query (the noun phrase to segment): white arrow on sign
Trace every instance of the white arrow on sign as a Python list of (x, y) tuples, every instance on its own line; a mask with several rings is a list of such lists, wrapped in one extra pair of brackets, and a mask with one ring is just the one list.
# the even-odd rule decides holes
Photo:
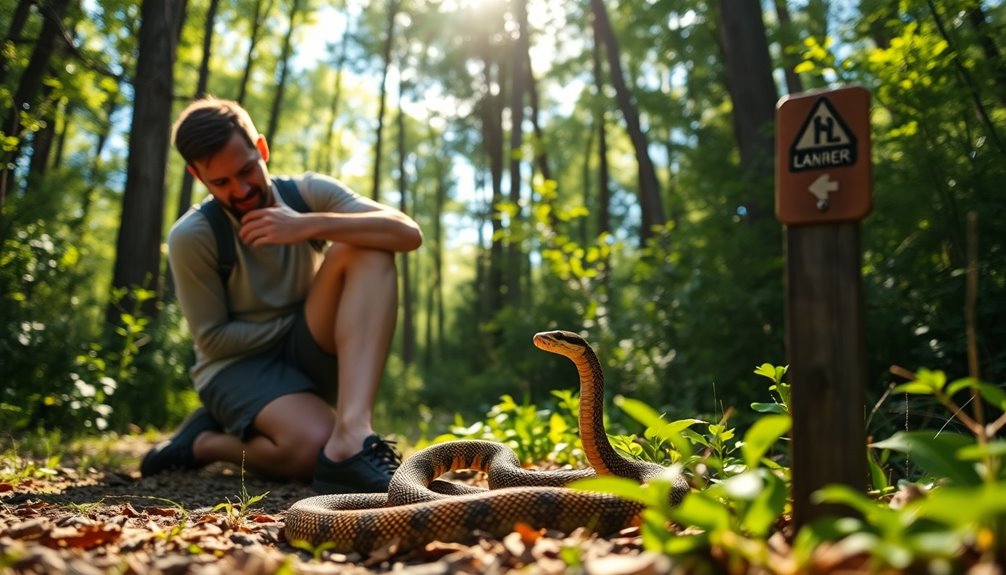
[(816, 178), (812, 184), (808, 187), (808, 191), (812, 194), (819, 200), (817, 206), (819, 210), (824, 211), (828, 209), (828, 197), (830, 193), (838, 191), (839, 187), (839, 182), (830, 179), (830, 174), (826, 173)]

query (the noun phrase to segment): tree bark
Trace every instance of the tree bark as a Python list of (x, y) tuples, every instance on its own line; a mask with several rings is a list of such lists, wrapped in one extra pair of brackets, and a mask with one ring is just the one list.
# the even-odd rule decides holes
[[(139, 286), (156, 291), (159, 283), (166, 172), (173, 96), (173, 68), (176, 46), (174, 39), (175, 24), (183, 17), (181, 0), (144, 0), (141, 10), (141, 25), (139, 34), (138, 57), (134, 79), (134, 106), (128, 149), (127, 170), (121, 222), (118, 232), (112, 288), (129, 289)], [(127, 296), (120, 307), (111, 302), (108, 317), (113, 326), (118, 326), (123, 310), (132, 312), (132, 299)], [(150, 316), (156, 315), (155, 301), (151, 298), (143, 312)]]
[[(608, 161), (608, 147), (606, 133), (606, 114), (603, 105), (597, 105), (595, 111), (595, 119), (598, 141), (598, 184), (597, 209), (597, 234), (610, 233), (611, 229), (610, 216), (610, 177)], [(592, 48), (592, 58), (596, 91), (599, 99), (603, 93), (603, 64), (601, 56), (601, 45), (602, 41), (595, 26), (594, 33), (594, 40)]]
[(348, 53), (348, 45), (352, 36), (347, 22), (347, 28), (339, 43), (339, 52), (334, 64), (335, 72), (334, 92), (330, 104), (326, 135), (321, 146), (320, 157), (317, 163), (319, 171), (326, 174), (332, 174), (338, 176), (333, 167), (333, 141), (335, 137), (335, 124), (337, 120), (342, 97), (342, 81)]
[(400, 0), (388, 0), (388, 7), (385, 40), (382, 54), (384, 62), (380, 84), (379, 112), (378, 113), (374, 164), (372, 176), (372, 198), (376, 201), (380, 201), (380, 182), (383, 147), (384, 118), (386, 109), (387, 91), (387, 79), (391, 64), (391, 55), (395, 34), (394, 30), (396, 17), (401, 5)]
[(619, 46), (610, 22), (603, 0), (591, 0), (595, 35), (603, 40), (606, 50), (611, 82), (616, 92), (617, 101), (626, 123), (627, 131), (634, 148), (637, 161), (641, 218), (640, 241), (643, 245), (653, 236), (654, 228), (663, 225), (666, 221), (659, 182), (648, 151), (648, 140), (641, 126), (638, 109), (633, 95), (627, 85), (621, 62)]
[(13, 170), (9, 170), (7, 166), (14, 164), (20, 156), (23, 146), (23, 132), (20, 122), (20, 112), (39, 114), (40, 103), (37, 96), (43, 87), (43, 83), (49, 72), (51, 59), (60, 39), (61, 22), (69, 5), (69, 0), (50, 0), (43, 8), (47, 13), (27, 66), (20, 78), (9, 107), (4, 114), (0, 130), (9, 136), (18, 136), (19, 140), (12, 151), (0, 157), (3, 167), (0, 171), (0, 215), (2, 215), (8, 190), (13, 190), (16, 183)]
[[(403, 317), (402, 326), (402, 362), (407, 367), (413, 365), (415, 354), (415, 333), (412, 284), (410, 264), (410, 256), (407, 252), (401, 254), (401, 289), (402, 313)], [(407, 187), (406, 158), (407, 153), (404, 114), (401, 105), (401, 96), (399, 96), (399, 104), (397, 112), (398, 184), (400, 199), (399, 209), (402, 213), (409, 214)], [(399, 94), (402, 90), (400, 85)]]
[(267, 141), (272, 142), (276, 136), (279, 126), (279, 120), (289, 69), (292, 50), (292, 36), (296, 26), (296, 18), (300, 11), (302, 0), (292, 0), (288, 17), (289, 26), (285, 35), (279, 62), (279, 68), (276, 91), (273, 100), (267, 129), (265, 133)]
[[(526, 90), (526, 78), (524, 65), (529, 57), (528, 27), (526, 9), (526, 0), (513, 0), (511, 4), (515, 13), (511, 15), (517, 24), (517, 38), (512, 41), (510, 77), (511, 81), (510, 100), (510, 122), (509, 189), (508, 200), (511, 205), (510, 229), (515, 230), (519, 227), (523, 218), (521, 208), (523, 127), (524, 117), (524, 94)], [(506, 270), (504, 276), (506, 287), (506, 300), (508, 304), (515, 307), (520, 305), (522, 294), (522, 262), (523, 252), (521, 243), (517, 241), (509, 241), (506, 245)]]
[[(194, 97), (198, 99), (206, 96), (209, 76), (209, 65), (212, 55), (212, 45), (214, 33), (214, 26), (220, 0), (211, 0), (207, 12), (204, 25), (203, 36), (202, 55)], [(194, 186), (194, 178), (188, 170), (183, 170), (182, 181), (176, 215), (176, 219), (182, 217), (188, 210), (192, 203), (192, 194)], [(166, 284), (169, 290), (173, 287), (170, 281)]]
[[(772, 74), (772, 67), (759, 0), (720, 0), (720, 26), (727, 84), (733, 107), (733, 125), (744, 177), (753, 184), (753, 190), (760, 192), (769, 189), (774, 175), (774, 127), (775, 108), (778, 97)], [(768, 213), (770, 194), (749, 197), (747, 208), (750, 219), (756, 219)]]
[(795, 73), (795, 68), (798, 63), (798, 58), (794, 57), (793, 50), (797, 50), (799, 39), (794, 32), (788, 7), (786, 0), (774, 0), (779, 26), (779, 41), (780, 51), (787, 88), (789, 94), (795, 94), (803, 91), (803, 84), (799, 74)]
[(250, 80), (254, 62), (254, 55), (257, 44), (260, 38), (262, 23), (271, 10), (273, 4), (273, 0), (269, 0), (264, 10), (262, 8), (262, 0), (256, 0), (254, 14), (248, 48), (246, 54), (245, 62), (246, 62), (239, 88), (238, 94), (235, 99), (238, 103), (243, 104), (247, 93), (247, 87)]

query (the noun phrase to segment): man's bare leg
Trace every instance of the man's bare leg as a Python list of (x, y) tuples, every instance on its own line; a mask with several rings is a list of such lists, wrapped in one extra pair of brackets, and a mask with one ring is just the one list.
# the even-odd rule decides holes
[(324, 448), (325, 456), (334, 461), (341, 461), (360, 451), (365, 438), (374, 433), (372, 423), (373, 407), (378, 386), (382, 376), (397, 320), (397, 275), (393, 254), (384, 251), (363, 249), (335, 243), (327, 252), (325, 261), (318, 273), (307, 299), (305, 310), (307, 325), (313, 336), (323, 349), (339, 356), (338, 395), (334, 426), (330, 437)]
[(282, 396), (267, 405), (256, 417), (254, 424), (257, 434), (246, 441), (227, 433), (204, 432), (197, 437), (193, 445), (193, 453), (199, 461), (227, 461), (267, 475), (311, 479), (318, 452), (324, 445), (325, 456), (334, 461), (344, 460), (361, 450), (365, 438), (373, 433), (372, 421), (373, 405), (393, 335), (397, 316), (397, 276), (392, 254), (337, 244), (331, 247), (310, 291), (305, 307), (306, 320), (313, 337), (323, 349), (340, 357), (338, 379), (338, 397), (336, 412), (316, 394), (300, 393)]
[(308, 479), (312, 478), (318, 451), (329, 440), (334, 422), (332, 408), (316, 394), (305, 392), (281, 396), (268, 404), (256, 417), (254, 423), (256, 434), (245, 442), (236, 436), (224, 433), (206, 432), (199, 435), (193, 444), (194, 454), (199, 461), (225, 461), (244, 466), (251, 471), (274, 477)]

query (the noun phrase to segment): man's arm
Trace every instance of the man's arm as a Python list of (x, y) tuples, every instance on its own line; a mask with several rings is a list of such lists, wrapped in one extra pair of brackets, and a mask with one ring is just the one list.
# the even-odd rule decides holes
[(186, 230), (173, 229), (169, 237), (169, 258), (175, 283), (178, 302), (187, 322), (194, 341), (204, 355), (213, 359), (221, 359), (258, 350), (286, 329), (290, 318), (282, 318), (261, 322), (233, 320), (229, 317), (226, 291), (217, 268), (217, 260), (211, 232), (207, 231), (209, 242), (202, 238), (190, 228)]
[(310, 172), (301, 178), (298, 188), (311, 209), (309, 213), (299, 213), (278, 204), (271, 207), (250, 212), (242, 218), (241, 240), (250, 245), (281, 244), (297, 243), (310, 239), (320, 239), (363, 247), (394, 252), (407, 252), (418, 248), (422, 242), (422, 233), (416, 222), (400, 211), (357, 194), (335, 179)]
[(322, 239), (367, 248), (396, 252), (405, 252), (417, 249), (422, 244), (422, 234), (417, 224), (406, 215), (389, 207), (374, 203), (375, 208), (371, 211), (347, 213), (325, 212), (299, 213), (285, 206), (277, 206), (251, 211), (242, 218), (242, 226), (239, 234), (241, 241), (253, 246), (272, 244), (291, 244), (313, 239)]

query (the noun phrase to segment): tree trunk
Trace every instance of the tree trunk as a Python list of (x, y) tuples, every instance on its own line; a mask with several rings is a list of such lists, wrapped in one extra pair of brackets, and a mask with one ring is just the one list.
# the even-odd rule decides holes
[(400, 7), (400, 0), (389, 0), (385, 36), (382, 55), (384, 64), (380, 84), (380, 94), (375, 147), (375, 156), (372, 177), (372, 198), (376, 201), (380, 201), (380, 189), (381, 169), (383, 150), (383, 142), (384, 120), (387, 96), (387, 78), (391, 64), (391, 55), (394, 39), (394, 28), (396, 17)]
[[(220, 0), (211, 0), (206, 15), (203, 33), (202, 55), (194, 97), (198, 99), (206, 96), (209, 72), (209, 65), (212, 55), (212, 46), (215, 20)], [(192, 195), (194, 184), (194, 178), (188, 170), (183, 170), (182, 181), (176, 215), (176, 219), (182, 217), (188, 210), (192, 204)], [(172, 283), (167, 281), (167, 288), (172, 290)]]
[(61, 116), (60, 129), (56, 141), (56, 148), (52, 162), (52, 169), (58, 169), (62, 167), (65, 151), (65, 146), (70, 125), (72, 125), (76, 107), (75, 103), (72, 99), (63, 107)]
[[(128, 147), (127, 170), (121, 221), (118, 232), (112, 289), (128, 289), (139, 286), (156, 291), (159, 283), (161, 246), (164, 208), (166, 167), (168, 154), (173, 96), (173, 66), (175, 57), (174, 28), (179, 19), (183, 17), (181, 0), (143, 0), (136, 69), (134, 80), (134, 108)], [(113, 326), (119, 326), (122, 312), (133, 312), (132, 299), (127, 296), (120, 307), (110, 303), (108, 317)], [(151, 298), (143, 312), (153, 317), (157, 312)]]
[(238, 103), (243, 104), (247, 93), (247, 86), (250, 81), (254, 60), (254, 54), (260, 37), (263, 21), (267, 18), (273, 4), (273, 0), (269, 0), (264, 10), (262, 8), (262, 0), (256, 0), (254, 14), (248, 48), (246, 53), (245, 66), (237, 97), (235, 99)]
[(484, 56), (484, 75), (485, 89), (479, 104), (479, 111), (481, 118), (483, 141), (489, 162), (491, 189), (491, 201), (487, 208), (491, 221), (492, 234), (486, 283), (486, 300), (487, 310), (490, 317), (502, 308), (503, 296), (503, 258), (502, 219), (498, 207), (503, 201), (502, 184), (503, 158), (502, 107), (499, 94), (493, 94), (494, 70), (495, 66), (491, 59), (490, 48), (486, 43)]
[(427, 369), (431, 368), (435, 360), (443, 357), (441, 347), (443, 342), (444, 324), (443, 289), (442, 281), (443, 265), (443, 253), (442, 222), (444, 206), (446, 202), (447, 188), (445, 177), (445, 172), (440, 153), (440, 138), (431, 127), (430, 140), (433, 148), (432, 161), (434, 166), (435, 192), (433, 211), (431, 215), (432, 227), (432, 252), (433, 266), (431, 284), (427, 293), (427, 303), (424, 365)]
[[(606, 116), (605, 107), (599, 103), (596, 107), (595, 118), (598, 140), (598, 186), (597, 209), (597, 234), (607, 233), (611, 232), (610, 213), (610, 178), (608, 160), (608, 149), (606, 133)], [(593, 41), (592, 56), (596, 92), (598, 98), (603, 97), (604, 85), (603, 79), (604, 75), (603, 64), (601, 53), (603, 39), (595, 19), (595, 25), (593, 29)]]
[(339, 43), (339, 52), (334, 64), (335, 72), (334, 92), (330, 104), (328, 121), (326, 123), (327, 131), (319, 153), (320, 157), (317, 163), (320, 173), (338, 175), (333, 170), (333, 141), (335, 137), (335, 124), (338, 118), (338, 114), (342, 96), (342, 81), (348, 53), (348, 45), (352, 36), (347, 21), (347, 28)]
[(973, 6), (967, 10), (967, 17), (978, 38), (978, 43), (989, 67), (994, 92), (1000, 105), (1006, 105), (1006, 63), (999, 48), (990, 32), (987, 17), (981, 2), (976, 0)]
[(799, 62), (799, 58), (795, 52), (799, 47), (799, 39), (792, 25), (787, 0), (774, 0), (779, 26), (779, 46), (788, 93), (795, 94), (803, 91), (803, 84), (800, 75), (795, 72), (795, 67)]
[(278, 75), (276, 80), (277, 84), (276, 90), (272, 104), (267, 130), (265, 134), (267, 141), (271, 142), (275, 139), (279, 126), (279, 120), (289, 69), (292, 50), (292, 36), (296, 26), (296, 18), (300, 11), (302, 0), (292, 0), (288, 17), (289, 25), (284, 38), (280, 59), (278, 64), (279, 68)]
[[(13, 13), (8, 31), (2, 44), (15, 44), (19, 38), (26, 25), (31, 12), (31, 8), (35, 3), (36, 0), (19, 0), (17, 5)], [(6, 58), (0, 60), (0, 86), (5, 85), (11, 61)], [(5, 129), (6, 124), (0, 127), (0, 131)]]
[(759, 195), (750, 197), (747, 209), (750, 218), (755, 219), (768, 213), (771, 196), (768, 192), (774, 177), (774, 127), (775, 108), (778, 97), (772, 74), (772, 67), (759, 0), (720, 0), (720, 25), (722, 46), (726, 71), (726, 79), (733, 107), (733, 124), (744, 176)]
[[(413, 303), (412, 281), (410, 271), (410, 253), (401, 253), (402, 311), (403, 316), (402, 327), (402, 362), (407, 367), (413, 365), (415, 354), (415, 333)], [(404, 115), (401, 105), (401, 85), (399, 91), (399, 104), (397, 112), (398, 182), (400, 201), (399, 210), (408, 215), (406, 161), (406, 139)]]
[(666, 221), (658, 178), (648, 152), (648, 140), (641, 126), (638, 110), (633, 96), (627, 85), (621, 62), (619, 46), (610, 22), (603, 0), (591, 0), (595, 36), (601, 39), (605, 45), (611, 81), (616, 93), (616, 98), (626, 124), (628, 134), (635, 150), (638, 170), (639, 194), (641, 217), (640, 241), (643, 245), (653, 235), (654, 227), (663, 225)]
[[(526, 9), (526, 0), (514, 0), (511, 4), (515, 12), (512, 16), (517, 25), (517, 37), (513, 42), (511, 56), (510, 126), (509, 187), (508, 201), (511, 205), (510, 230), (517, 231), (523, 219), (521, 207), (523, 126), (524, 116), (524, 95), (526, 88), (526, 77), (524, 67), (529, 55), (528, 27)], [(517, 241), (509, 241), (506, 245), (506, 270), (504, 275), (507, 303), (515, 308), (520, 305), (522, 294), (522, 244)]]
[(13, 165), (20, 156), (23, 144), (23, 132), (20, 122), (20, 112), (27, 112), (39, 116), (41, 104), (38, 100), (38, 95), (50, 70), (50, 62), (60, 39), (62, 20), (69, 4), (69, 0), (50, 0), (43, 8), (46, 15), (27, 66), (19, 80), (9, 107), (5, 110), (0, 130), (9, 136), (16, 136), (19, 140), (10, 153), (0, 155), (3, 167), (0, 171), (0, 214), (2, 214), (8, 190), (14, 190), (15, 182), (14, 170), (9, 170), (8, 166)]

